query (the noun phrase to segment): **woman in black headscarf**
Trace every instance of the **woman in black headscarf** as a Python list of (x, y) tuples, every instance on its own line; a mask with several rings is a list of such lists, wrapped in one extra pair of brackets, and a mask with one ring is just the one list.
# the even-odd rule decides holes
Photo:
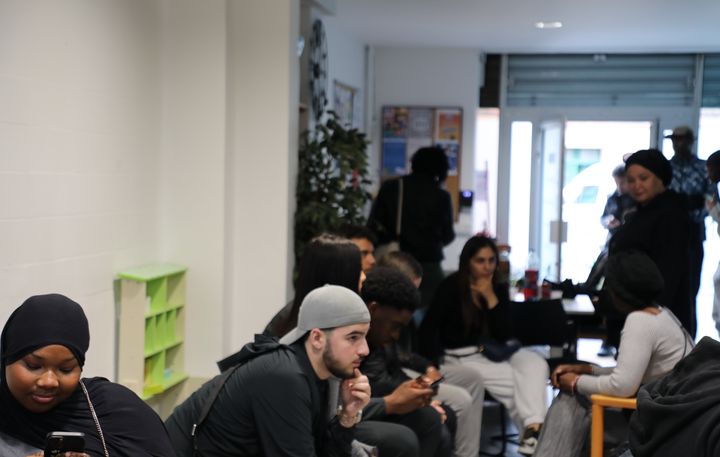
[(637, 205), (637, 210), (626, 217), (626, 221), (614, 235), (609, 244), (609, 255), (611, 256), (623, 251), (638, 250), (647, 254), (657, 266), (664, 280), (664, 287), (657, 299), (658, 303), (670, 309), (678, 318), (690, 334), (694, 336), (696, 327), (695, 312), (690, 294), (688, 245), (689, 239), (689, 216), (684, 200), (674, 191), (668, 188), (672, 178), (672, 166), (659, 150), (649, 149), (635, 152), (625, 160), (627, 185), (629, 193)]
[(12, 313), (3, 330), (0, 339), (0, 453), (4, 456), (26, 456), (44, 448), (47, 433), (53, 431), (81, 432), (85, 434), (85, 452), (91, 456), (133, 457), (144, 456), (162, 457), (175, 455), (162, 422), (155, 412), (127, 388), (99, 377), (80, 379), (89, 343), (88, 321), (80, 305), (61, 294), (32, 296)]

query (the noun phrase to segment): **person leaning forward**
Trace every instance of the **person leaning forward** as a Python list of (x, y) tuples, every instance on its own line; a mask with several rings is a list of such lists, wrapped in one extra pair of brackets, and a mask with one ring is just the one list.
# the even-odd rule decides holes
[[(193, 439), (192, 433), (204, 407), (223, 378), (222, 374), (205, 384), (188, 399), (176, 408), (165, 423), (178, 456), (295, 456), (300, 457), (349, 455), (355, 427), (370, 396), (370, 386), (366, 377), (358, 371), (362, 360), (369, 353), (365, 337), (369, 327), (370, 315), (362, 299), (355, 293), (341, 286), (328, 285), (311, 291), (301, 303), (297, 326), (279, 341), (259, 334), (254, 343), (247, 344), (239, 356), (245, 362), (232, 370)], [(333, 417), (327, 410), (329, 389), (328, 379), (332, 377), (341, 378), (339, 409)]]

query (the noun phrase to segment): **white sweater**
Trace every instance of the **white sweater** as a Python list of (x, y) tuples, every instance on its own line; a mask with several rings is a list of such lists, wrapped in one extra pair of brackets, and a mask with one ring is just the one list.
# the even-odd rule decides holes
[(592, 375), (581, 375), (577, 382), (577, 391), (588, 396), (597, 393), (622, 397), (629, 397), (635, 395), (641, 384), (658, 378), (671, 371), (678, 361), (691, 351), (693, 343), (673, 314), (665, 308), (660, 308), (660, 313), (656, 315), (642, 311), (634, 311), (628, 315), (621, 335), (618, 360), (616, 366), (607, 368), (595, 367)]

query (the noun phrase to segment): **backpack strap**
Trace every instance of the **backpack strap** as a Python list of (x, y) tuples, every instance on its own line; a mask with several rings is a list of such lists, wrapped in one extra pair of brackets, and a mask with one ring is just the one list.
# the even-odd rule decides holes
[(194, 455), (199, 456), (198, 442), (197, 440), (199, 429), (205, 421), (216, 400), (225, 384), (234, 371), (242, 365), (236, 365), (231, 368), (223, 372), (217, 385), (214, 387), (210, 396), (203, 406), (202, 410), (199, 417), (192, 426), (191, 435), (193, 443), (193, 447)]

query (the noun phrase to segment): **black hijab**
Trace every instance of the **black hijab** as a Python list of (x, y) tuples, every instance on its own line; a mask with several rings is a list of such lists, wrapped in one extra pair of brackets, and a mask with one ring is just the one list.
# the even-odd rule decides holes
[[(5, 375), (6, 367), (36, 349), (53, 344), (58, 344), (69, 348), (82, 367), (89, 344), (89, 333), (88, 322), (80, 305), (68, 298), (58, 294), (32, 296), (11, 314), (0, 337), (0, 431), (40, 449), (44, 448), (46, 434), (51, 431), (76, 431), (85, 433), (86, 452), (93, 456), (105, 456), (100, 436), (80, 383), (70, 397), (48, 412), (34, 413), (27, 410), (14, 398), (7, 386)], [(156, 413), (127, 388), (98, 377), (82, 380), (97, 415), (110, 457), (151, 456), (155, 457), (174, 456), (164, 425)]]

